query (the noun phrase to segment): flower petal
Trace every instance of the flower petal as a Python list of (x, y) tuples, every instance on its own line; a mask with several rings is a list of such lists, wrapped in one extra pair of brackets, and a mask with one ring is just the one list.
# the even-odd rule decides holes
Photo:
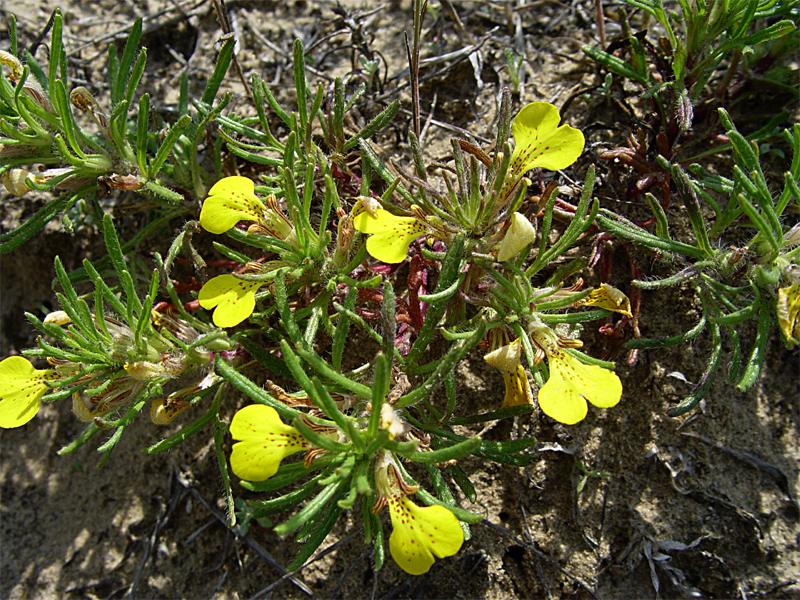
[(230, 461), (233, 472), (242, 479), (249, 481), (264, 481), (275, 474), (284, 458), (306, 448), (309, 444), (295, 428), (283, 423), (275, 409), (262, 405), (249, 405), (238, 411), (231, 422), (230, 431), (233, 438), (241, 441), (233, 445)]
[(580, 131), (568, 125), (559, 126), (560, 116), (557, 108), (548, 102), (534, 102), (524, 107), (515, 118), (512, 127), (515, 144), (510, 167), (516, 177), (520, 177), (527, 171), (535, 167), (540, 167), (552, 170), (562, 169), (574, 163), (584, 149), (584, 136)]
[(410, 243), (418, 237), (425, 234), (427, 230), (426, 225), (415, 217), (404, 217), (396, 216), (381, 208), (377, 208), (375, 218), (366, 210), (355, 215), (353, 219), (353, 226), (359, 231), (366, 234), (371, 234), (367, 242), (367, 249), (370, 255), (383, 262), (392, 264), (402, 262), (406, 257)]
[(538, 402), (541, 409), (545, 414), (559, 422), (570, 425), (577, 423), (585, 418), (588, 411), (587, 403), (575, 388), (571, 381), (565, 378), (564, 368), (560, 366), (560, 359), (555, 356), (550, 357), (550, 377), (544, 386), (538, 392)]
[(15, 428), (23, 425), (32, 419), (39, 410), (41, 398), (49, 388), (44, 381), (55, 379), (55, 370), (36, 370), (30, 362), (21, 356), (11, 356), (0, 362), (0, 424), (0, 428)]
[(512, 258), (535, 239), (536, 233), (535, 229), (528, 219), (520, 213), (516, 212), (512, 215), (511, 225), (499, 245), (498, 249), (497, 260), (502, 263)]
[(524, 405), (532, 405), (533, 403), (531, 388), (524, 369), (522, 365), (518, 364), (516, 370), (512, 371), (503, 371), (503, 375), (505, 386), (505, 394), (503, 403), (501, 409), (513, 406)]
[(574, 424), (584, 419), (588, 411), (586, 401), (587, 400), (597, 407), (604, 408), (615, 406), (621, 398), (622, 387), (619, 378), (614, 372), (595, 365), (586, 365), (564, 351), (554, 351), (548, 355), (550, 370), (550, 377), (546, 384), (539, 390), (538, 398), (539, 406), (545, 414), (562, 423)]
[(434, 562), (434, 556), (442, 558), (456, 554), (463, 543), (463, 530), (452, 512), (439, 505), (420, 507), (416, 505), (403, 494), (389, 497), (390, 514), (393, 530), (389, 541), (390, 553), (397, 564), (405, 571), (413, 575), (419, 575), (428, 571)]
[(228, 274), (214, 277), (203, 286), (198, 295), (198, 299), (201, 306), (206, 309), (216, 308), (213, 315), (213, 321), (216, 326), (223, 328), (236, 326), (250, 316), (255, 308), (255, 293), (262, 283), (255, 281), (245, 281)]
[(493, 367), (506, 371), (515, 371), (520, 364), (521, 348), (522, 341), (519, 337), (510, 343), (500, 347), (488, 353), (484, 356), (484, 360)]
[(19, 427), (27, 423), (37, 414), (40, 407), (40, 402), (45, 390), (43, 389), (40, 393), (34, 394), (25, 400), (18, 398), (9, 398), (0, 400), (0, 428), (6, 429)]
[(210, 189), (208, 198), (204, 201), (199, 219), (202, 227), (211, 233), (220, 234), (227, 231), (242, 220), (255, 221), (261, 220), (265, 207), (255, 194), (253, 181), (248, 178), (239, 176), (233, 176), (221, 179)]
[(778, 294), (776, 310), (779, 326), (789, 344), (797, 344), (800, 340), (800, 322), (798, 322), (798, 317), (800, 313), (800, 283), (796, 283), (791, 286), (786, 288), (779, 288)]
[(595, 306), (622, 314), (630, 318), (633, 316), (630, 309), (630, 300), (625, 294), (616, 288), (604, 283), (599, 288), (594, 290), (585, 298), (575, 303), (576, 307), (584, 305), (591, 306)]

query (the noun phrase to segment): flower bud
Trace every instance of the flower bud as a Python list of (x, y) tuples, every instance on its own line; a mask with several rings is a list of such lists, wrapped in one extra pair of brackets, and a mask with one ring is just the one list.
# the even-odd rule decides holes
[(355, 231), (352, 220), (341, 208), (337, 211), (339, 218), (337, 229), (336, 247), (334, 252), (333, 261), (333, 265), (337, 268), (342, 268), (349, 262), (350, 256), (350, 249), (353, 242)]
[(41, 108), (47, 112), (51, 113), (55, 112), (52, 104), (48, 96), (38, 82), (29, 78), (23, 85), (23, 91), (29, 97)]
[(358, 202), (365, 211), (370, 214), (373, 218), (377, 218), (377, 209), (382, 207), (381, 206), (380, 202), (375, 198), (368, 196), (358, 196)]
[(520, 363), (521, 351), (521, 339), (517, 338), (511, 343), (498, 347), (485, 355), (484, 360), (492, 366), (503, 371), (515, 371)]
[(164, 366), (161, 364), (157, 364), (145, 361), (138, 361), (133, 363), (125, 363), (124, 368), (133, 379), (143, 381), (150, 380), (164, 375)]
[(110, 139), (111, 137), (108, 118), (106, 114), (100, 110), (99, 105), (91, 93), (84, 86), (78, 86), (71, 91), (69, 98), (71, 103), (77, 108), (85, 113), (90, 113), (93, 119), (106, 137)]
[(16, 196), (22, 196), (33, 188), (30, 187), (27, 182), (27, 177), (32, 175), (31, 172), (23, 168), (13, 168), (3, 172), (0, 176), (3, 185), (7, 191)]
[(144, 187), (144, 183), (135, 175), (127, 175), (113, 174), (109, 176), (102, 176), (98, 177), (98, 182), (106, 186), (111, 189), (115, 189), (127, 191), (136, 191), (140, 190)]
[(622, 314), (632, 319), (630, 302), (629, 298), (622, 292), (616, 288), (606, 283), (602, 283), (600, 288), (593, 290), (590, 295), (575, 303), (575, 306), (596, 306), (608, 310)]
[(60, 310), (49, 313), (45, 318), (43, 322), (46, 323), (52, 323), (60, 326), (72, 323), (70, 318), (65, 311)]
[[(23, 85), (23, 91), (40, 107), (50, 113), (54, 112), (52, 104), (40, 84), (33, 79), (29, 77)], [(24, 75), (24, 68), (20, 60), (12, 54), (4, 51), (0, 51), (0, 64), (10, 67), (9, 79), (16, 85)]]
[(53, 187), (66, 190), (76, 189), (87, 184), (90, 180), (84, 177), (79, 177), (75, 176), (75, 169), (72, 167), (59, 167), (36, 172), (30, 174), (30, 178), (36, 185), (45, 185), (57, 178), (61, 178)]
[(536, 233), (535, 229), (528, 219), (520, 213), (516, 212), (511, 216), (511, 225), (503, 239), (499, 244), (497, 258), (499, 262), (504, 262), (512, 258), (535, 239)]
[(405, 432), (405, 426), (402, 420), (398, 418), (392, 406), (385, 402), (381, 407), (380, 416), (380, 428), (387, 431), (388, 431), (390, 441), (391, 440)]
[(172, 394), (167, 398), (157, 398), (152, 400), (150, 411), (151, 421), (157, 425), (165, 425), (170, 423), (181, 413), (191, 406), (188, 400), (189, 395), (186, 391), (196, 391), (193, 386)]
[(14, 83), (17, 83), (23, 75), (24, 70), (22, 64), (16, 56), (8, 52), (0, 50), (0, 64), (8, 66), (11, 71), (8, 78)]

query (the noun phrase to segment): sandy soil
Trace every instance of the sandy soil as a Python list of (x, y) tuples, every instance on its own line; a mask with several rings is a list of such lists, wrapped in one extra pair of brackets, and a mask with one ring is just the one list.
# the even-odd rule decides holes
[[(375, 574), (358, 518), (341, 520), (314, 560), (293, 577), (281, 579), (299, 544), (256, 526), (244, 538), (226, 527), (213, 443), (200, 436), (164, 455), (146, 456), (140, 451), (164, 433), (143, 419), (130, 428), (104, 468), (92, 442), (68, 457), (55, 454), (83, 428), (64, 404), (49, 405), (26, 427), (0, 432), (0, 597), (5, 598), (304, 598), (658, 598), (800, 598), (800, 514), (796, 500), (800, 450), (799, 353), (785, 349), (775, 333), (760, 382), (745, 394), (719, 378), (703, 410), (674, 420), (665, 412), (689, 392), (689, 382), (699, 379), (709, 348), (706, 342), (643, 353), (635, 367), (617, 362), (625, 393), (616, 410), (594, 412), (578, 426), (564, 427), (538, 415), (498, 423), (485, 434), (492, 440), (533, 434), (541, 441), (539, 459), (527, 468), (504, 467), (472, 458), (461, 462), (478, 492), (478, 503), (462, 505), (486, 516), (456, 558), (438, 561), (426, 576), (409, 577), (390, 562)], [(574, 91), (600, 81), (580, 52), (580, 43), (596, 43), (592, 2), (534, 3), (516, 13), (519, 24), (508, 29), (505, 13), (482, 0), (455, 2), (464, 30), (440, 7), (426, 18), (424, 56), (442, 55), (481, 42), (482, 69), (465, 60), (452, 59), (427, 68), (422, 88), (424, 116), (432, 114), (423, 143), (430, 158), (445, 159), (453, 131), (438, 124), (444, 122), (491, 140), (499, 87), (509, 81), (503, 48), (514, 47), (526, 57), (519, 103), (545, 99), (561, 106)], [(384, 103), (398, 96), (408, 108), (402, 32), (411, 30), (408, 0), (390, 2), (372, 16), (359, 16), (360, 2), (342, 2), (360, 28), (350, 29), (331, 1), (227, 1), (233, 24), (240, 36), (239, 60), (245, 73), (258, 72), (286, 99), (291, 84), (290, 49), (294, 36), (317, 46), (312, 82), (351, 72), (352, 45), (361, 37), (388, 62), (388, 77), (358, 114), (367, 119)], [(143, 87), (160, 107), (175, 106), (180, 73), (188, 67), (193, 91), (199, 90), (213, 65), (215, 41), (222, 35), (210, 1), (141, 0), (74, 2), (60, 3), (65, 19), (65, 41), (73, 80), (103, 94), (106, 43), (123, 40), (135, 16), (144, 16), (148, 64)], [(1, 357), (35, 344), (35, 333), (22, 312), (45, 313), (54, 307), (52, 259), (59, 254), (68, 271), (102, 252), (101, 238), (91, 229), (70, 236), (56, 224), (2, 261)], [(579, 182), (600, 148), (632, 126), (627, 116), (579, 96), (563, 117), (588, 134), (587, 152), (566, 174)], [(671, 335), (697, 321), (697, 304), (689, 289), (644, 294), (642, 332), (647, 338)], [(460, 394), (467, 408), (498, 406), (502, 398), (502, 378), (478, 359), (459, 372)], [(0, 5), (0, 48), (7, 47), (6, 15), (17, 14), (21, 43), (30, 44), (48, 23), (50, 3), (12, 0)], [(601, 205), (633, 217), (646, 216), (646, 205), (621, 193), (630, 182), (627, 170), (599, 161)], [(377, 142), (385, 154), (407, 162), (407, 113), (403, 113)], [(4, 231), (37, 208), (42, 200), (1, 197), (0, 208)], [(247, 104), (241, 85), (232, 71), (223, 86), (234, 93), (237, 108)], [(580, 492), (578, 461), (590, 470), (607, 472), (609, 477), (590, 477)], [(613, 277), (625, 282), (627, 258), (618, 248)], [(661, 267), (633, 254), (646, 275), (662, 274)], [(602, 353), (605, 340), (586, 332), (591, 352)], [(118, 225), (134, 229), (140, 216), (118, 217)], [(241, 399), (232, 395), (226, 406), (230, 416)], [(743, 340), (753, 340), (754, 328), (742, 328)], [(609, 38), (619, 33), (608, 23)]]

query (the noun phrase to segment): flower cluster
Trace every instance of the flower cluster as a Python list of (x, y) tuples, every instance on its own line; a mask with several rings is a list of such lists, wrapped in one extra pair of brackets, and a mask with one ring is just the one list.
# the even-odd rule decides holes
[[(221, 179), (209, 191), (208, 198), (204, 201), (200, 216), (200, 225), (209, 233), (220, 234), (227, 232), (241, 222), (249, 222), (248, 232), (269, 236), (283, 242), (296, 245), (297, 241), (294, 227), (289, 219), (278, 206), (276, 197), (270, 194), (264, 202), (256, 196), (254, 182), (246, 177), (232, 176)], [(263, 280), (247, 280), (228, 273), (213, 278), (206, 283), (200, 291), (198, 299), (204, 309), (214, 310), (213, 321), (216, 326), (226, 328), (238, 325), (253, 313), (256, 303), (255, 297), (258, 290), (264, 284)], [(255, 264), (252, 269), (255, 273), (264, 272), (264, 266)]]
[[(177, 117), (167, 125), (150, 110), (150, 95), (136, 92), (145, 67), (141, 19), (135, 21), (122, 53), (109, 49), (106, 111), (85, 87), (68, 85), (61, 12), (53, 12), (47, 65), (18, 52), (17, 27), (10, 22), (8, 51), (0, 50), (0, 182), (16, 196), (35, 190), (60, 192), (15, 230), (0, 236), (0, 252), (11, 252), (58, 216), (66, 230), (87, 233), (100, 224), (108, 255), (70, 273), (55, 259), (60, 311), (28, 320), (43, 334), (32, 348), (0, 361), (0, 428), (22, 427), (34, 417), (43, 403), (69, 399), (85, 430), (63, 452), (73, 451), (100, 430), (113, 431), (98, 450), (110, 451), (133, 418), (149, 404), (150, 419), (168, 433), (145, 452), (164, 452), (211, 424), (232, 527), (238, 518), (243, 536), (250, 520), (298, 509), (274, 529), (280, 535), (296, 534), (301, 547), (287, 571), (295, 571), (315, 552), (341, 516), (359, 503), (376, 571), (385, 560), (384, 526), (391, 522), (388, 552), (403, 571), (418, 576), (459, 551), (480, 517), (460, 507), (478, 498), (460, 460), (466, 456), (524, 467), (536, 460), (530, 427), (495, 428), (513, 432), (513, 440), (489, 441), (467, 432), (498, 420), (540, 414), (567, 426), (595, 417), (588, 405), (607, 410), (622, 403), (623, 388), (613, 362), (597, 359), (626, 344), (630, 366), (640, 350), (693, 340), (704, 329), (711, 334), (712, 350), (700, 383), (669, 415), (690, 411), (707, 393), (723, 360), (723, 335), (732, 342), (730, 377), (742, 391), (755, 383), (775, 320), (788, 348), (800, 343), (800, 225), (793, 225), (800, 178), (800, 124), (768, 139), (771, 156), (784, 141), (794, 153), (780, 195), (774, 195), (775, 173), (763, 171), (759, 155), (764, 145), (740, 135), (724, 108), (717, 111), (733, 156), (731, 178), (705, 172), (679, 153), (692, 125), (692, 97), (668, 72), (655, 87), (645, 61), (622, 70), (640, 76), (659, 101), (651, 143), (644, 133), (600, 155), (637, 169), (636, 193), (659, 184), (663, 197), (646, 196), (653, 218), (635, 223), (600, 205), (592, 156), (576, 167), (586, 139), (549, 102), (531, 102), (514, 113), (512, 93), (503, 89), (496, 115), (496, 138), (485, 148), (472, 139), (453, 139), (447, 162), (428, 162), (417, 117), (408, 131), (409, 156), (387, 165), (369, 140), (401, 110), (397, 100), (369, 119), (344, 117), (373, 105), (361, 98), (370, 85), (352, 86), (340, 78), (315, 88), (307, 82), (303, 44), (296, 40), (293, 50), (296, 107), (282, 108), (268, 85), (256, 75), (249, 86), (256, 115), (237, 115), (229, 95), (217, 96), (234, 55), (234, 37), (221, 39), (215, 66), (199, 102), (181, 95)], [(695, 293), (703, 315), (697, 326), (665, 341), (644, 339), (638, 326), (643, 290), (684, 283)], [(480, 348), (502, 377), (503, 403), (463, 403), (455, 373)], [(122, 241), (106, 208), (117, 200), (110, 190), (147, 193), (146, 201), (125, 205), (148, 212), (147, 228)], [(680, 271), (657, 281), (629, 254), (629, 272), (617, 273), (611, 251), (628, 251), (632, 244)], [(225, 462), (225, 418), (232, 413), (230, 467), (246, 490), (272, 493), (268, 499), (234, 500)], [(746, 362), (736, 326), (757, 320), (757, 332)], [(179, 221), (184, 224), (168, 246), (140, 249)], [(733, 226), (755, 233), (739, 247), (722, 244)], [(417, 52), (424, 3), (415, 2), (413, 59)], [(796, 28), (776, 18), (762, 42)], [(590, 323), (595, 323), (599, 350), (582, 352)], [(178, 415), (201, 404), (204, 413), (190, 423)], [(595, 50), (607, 66), (625, 61)], [(675, 194), (686, 210), (667, 210)], [(737, 30), (749, 40), (747, 22)], [(420, 115), (418, 94), (411, 114)]]
[[(418, 575), (427, 572), (434, 563), (434, 556), (443, 558), (457, 554), (463, 542), (464, 535), (458, 520), (451, 510), (441, 505), (420, 507), (407, 498), (419, 490), (419, 485), (406, 483), (400, 472), (395, 456), (390, 452), (381, 450), (370, 456), (362, 456), (358, 459), (365, 470), (372, 473), (373, 484), (366, 483), (364, 489), (374, 487), (376, 498), (371, 510), (374, 515), (388, 504), (393, 531), (389, 540), (390, 553), (397, 564), (408, 573)], [(284, 423), (274, 408), (263, 405), (250, 405), (238, 410), (231, 423), (230, 432), (235, 441), (230, 457), (231, 468), (236, 475), (245, 481), (264, 482), (278, 473), (283, 459), (298, 452), (305, 451), (303, 466), (307, 469), (314, 469), (316, 460), (326, 456), (335, 458), (337, 453), (315, 446), (297, 428)], [(348, 438), (343, 431), (334, 426), (316, 423), (300, 412), (297, 417), (304, 425), (324, 439), (342, 442)], [(388, 432), (393, 427), (398, 434), (403, 430), (390, 406), (383, 404), (389, 411), (381, 410), (382, 429)]]
[[(221, 178), (208, 190), (199, 215), (199, 227), (214, 235), (223, 235), (253, 249), (253, 257), (217, 242), (214, 246), (225, 255), (224, 272), (203, 280), (193, 301), (180, 306), (176, 282), (165, 283), (172, 302), (154, 310), (155, 295), (177, 254), (188, 246), (187, 239), (177, 239), (167, 261), (153, 277), (146, 302), (139, 301), (110, 219), (103, 223), (122, 291), (114, 293), (90, 265), (86, 266), (97, 288), (93, 313), (72, 288), (65, 272), (59, 270), (66, 310), (34, 324), (62, 343), (59, 350), (44, 342), (27, 356), (46, 359), (49, 368), (38, 370), (23, 357), (9, 357), (0, 363), (0, 427), (22, 426), (36, 414), (42, 400), (71, 397), (75, 415), (96, 428), (121, 426), (149, 400), (152, 422), (166, 425), (224, 380), (261, 402), (240, 408), (231, 421), (230, 467), (247, 488), (269, 490), (308, 476), (309, 481), (271, 501), (251, 501), (248, 516), (260, 516), (308, 502), (276, 531), (301, 531), (299, 539), (309, 540), (308, 532), (328, 532), (339, 513), (361, 495), (369, 538), (375, 545), (376, 567), (384, 560), (380, 511), (387, 506), (392, 529), (387, 548), (401, 569), (415, 576), (427, 572), (437, 559), (457, 554), (478, 516), (459, 509), (451, 495), (430, 496), (402, 467), (407, 460), (436, 465), (450, 464), (484, 446), (480, 438), (441, 438), (431, 447), (431, 432), (439, 427), (414, 409), (426, 392), (440, 386), (461, 351), (456, 343), (421, 385), (411, 385), (408, 375), (428, 349), (441, 324), (465, 321), (466, 311), (477, 312), (470, 331), (458, 334), (467, 350), (479, 344), (488, 330), (489, 353), (484, 358), (502, 372), (506, 391), (501, 409), (538, 405), (545, 414), (564, 423), (573, 424), (587, 416), (587, 401), (605, 409), (619, 403), (622, 385), (611, 370), (585, 363), (571, 353), (581, 342), (558, 335), (539, 318), (540, 310), (587, 306), (631, 316), (628, 297), (608, 285), (581, 293), (579, 284), (565, 289), (560, 281), (535, 291), (529, 250), (538, 237), (536, 221), (521, 208), (531, 169), (566, 169), (583, 152), (583, 134), (561, 121), (557, 108), (546, 102), (525, 105), (511, 124), (505, 95), (506, 132), (513, 130), (514, 150), (501, 138), (494, 160), (469, 143), (455, 143), (457, 187), (443, 173), (445, 192), (405, 172), (402, 177), (418, 190), (402, 192), (403, 204), (394, 204), (391, 190), (378, 198), (366, 172), (352, 208), (340, 200), (334, 178), (354, 177), (319, 161), (321, 153), (296, 156), (295, 168), (284, 168), (274, 187), (257, 189), (253, 179), (236, 175)], [(382, 353), (375, 359), (372, 387), (365, 385), (363, 375), (343, 374), (343, 343), (353, 322), (369, 335), (378, 335), (363, 322), (377, 317), (382, 321)], [(221, 329), (260, 324), (273, 310), (281, 317), (280, 352), (272, 353), (246, 339), (239, 350)], [(292, 396), (270, 382), (266, 392), (238, 372), (239, 357), (287, 371), (304, 390)], [(413, 243), (407, 295), (395, 297), (388, 273), (407, 260)], [(335, 336), (332, 365), (312, 350), (319, 325)], [(74, 104), (113, 134), (92, 96), (78, 90)], [(22, 192), (40, 176), (11, 169), (3, 173), (6, 186)], [(319, 227), (311, 226), (316, 172), (322, 173), (325, 186)], [(576, 229), (561, 242), (565, 250), (589, 224), (584, 202), (576, 211)], [(550, 376), (534, 395), (522, 358), (525, 350), (530, 367)], [(107, 184), (141, 186), (143, 178), (115, 175)], [(198, 308), (210, 310), (215, 329), (185, 311)], [(207, 415), (219, 416), (219, 392)], [(296, 174), (306, 177), (302, 195), (298, 193)], [(329, 230), (327, 216), (335, 212), (339, 222)], [(380, 311), (370, 311), (365, 302), (380, 302)], [(385, 265), (370, 265), (366, 255)], [(286, 460), (302, 452), (302, 461)]]
[[(195, 346), (189, 353), (153, 329), (145, 344), (138, 344), (133, 331), (125, 324), (107, 315), (100, 320), (94, 314), (91, 340), (77, 328), (60, 329), (72, 321), (64, 311), (57, 311), (47, 316), (43, 323), (49, 333), (58, 335), (59, 330), (71, 343), (72, 350), (56, 352), (45, 345), (42, 350), (29, 352), (30, 356), (44, 356), (52, 369), (37, 370), (25, 357), (11, 356), (0, 362), (0, 428), (20, 427), (37, 415), (44, 394), (61, 390), (55, 397), (71, 394), (73, 412), (81, 421), (103, 423), (103, 418), (117, 410), (129, 406), (142, 397), (151, 398), (151, 418), (155, 424), (167, 424), (189, 406), (190, 397), (210, 387), (217, 378), (207, 371), (213, 356), (205, 347)], [(153, 312), (150, 320), (183, 344), (192, 344), (200, 335), (194, 328), (173, 317)], [(152, 393), (168, 383), (190, 373), (196, 373), (196, 382), (164, 396)]]
[(584, 138), (581, 132), (568, 125), (559, 126), (560, 116), (556, 107), (547, 102), (534, 102), (524, 107), (513, 121), (513, 133), (516, 144), (505, 174), (500, 180), (501, 185), (490, 201), (492, 205), (475, 214), (462, 210), (462, 202), (449, 202), (440, 196), (442, 203), (451, 208), (443, 212), (432, 207), (427, 211), (416, 204), (409, 207), (414, 216), (399, 216), (380, 206), (374, 198), (362, 197), (353, 210), (353, 224), (358, 231), (368, 236), (367, 251), (377, 260), (388, 263), (399, 263), (405, 259), (411, 242), (424, 235), (445, 240), (451, 239), (454, 231), (465, 229), (471, 231), (477, 240), (492, 239), (497, 230), (506, 232), (493, 251), (501, 263), (515, 256), (535, 238), (535, 230), (528, 219), (515, 209), (495, 218), (509, 203), (522, 182), (526, 173), (534, 168), (563, 169), (574, 163), (584, 149)]

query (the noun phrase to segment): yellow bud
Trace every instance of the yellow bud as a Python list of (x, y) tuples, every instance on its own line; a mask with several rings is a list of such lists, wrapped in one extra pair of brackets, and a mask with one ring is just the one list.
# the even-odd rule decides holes
[(43, 322), (46, 323), (52, 323), (60, 326), (68, 324), (72, 321), (65, 311), (55, 311), (48, 314), (45, 318)]
[(10, 53), (0, 50), (0, 64), (9, 66), (11, 70), (9, 77), (13, 83), (19, 82), (23, 74), (23, 66), (17, 57)]
[(27, 182), (27, 177), (32, 175), (31, 171), (21, 168), (12, 168), (2, 173), (0, 177), (3, 185), (7, 191), (16, 196), (21, 196), (23, 195), (32, 189)]
[(535, 239), (536, 235), (535, 229), (528, 219), (520, 213), (516, 212), (511, 216), (511, 225), (503, 239), (499, 244), (497, 258), (499, 262), (504, 262), (512, 258)]
[(488, 353), (484, 356), (484, 360), (489, 364), (494, 367), (501, 370), (511, 372), (516, 371), (517, 367), (520, 363), (521, 351), (521, 339), (517, 338), (512, 342), (506, 345), (500, 347)]

